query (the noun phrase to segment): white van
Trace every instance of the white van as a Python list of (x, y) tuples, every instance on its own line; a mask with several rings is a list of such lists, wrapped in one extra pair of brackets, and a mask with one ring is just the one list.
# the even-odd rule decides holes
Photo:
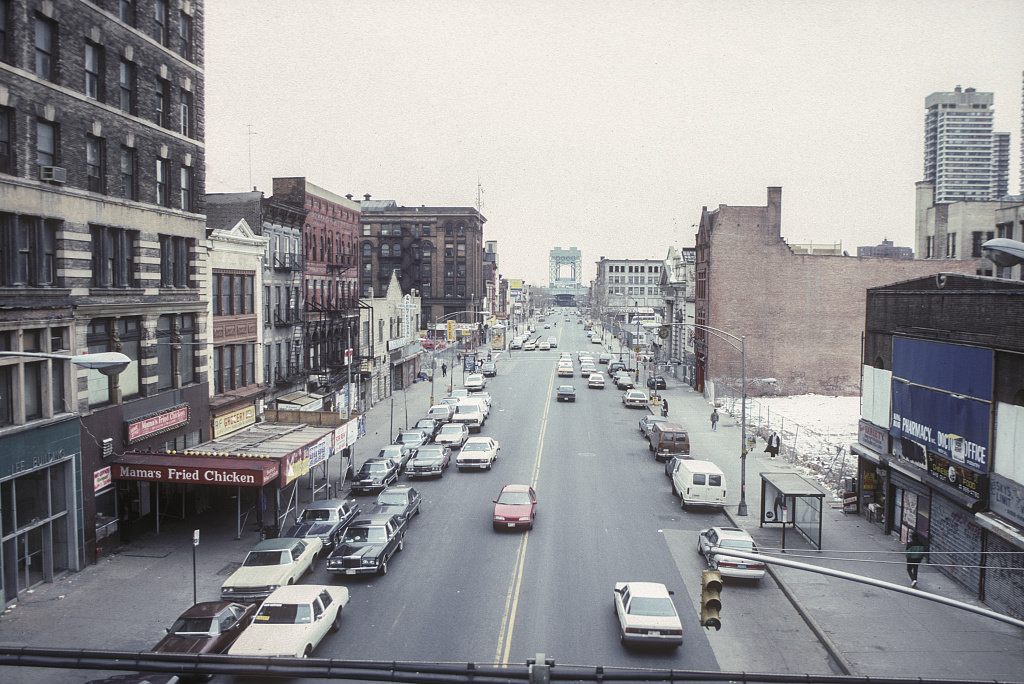
[(680, 497), (680, 507), (685, 509), (688, 504), (693, 505), (724, 507), (726, 503), (726, 486), (725, 477), (721, 469), (716, 465), (708, 461), (694, 460), (680, 460), (672, 476), (673, 493)]

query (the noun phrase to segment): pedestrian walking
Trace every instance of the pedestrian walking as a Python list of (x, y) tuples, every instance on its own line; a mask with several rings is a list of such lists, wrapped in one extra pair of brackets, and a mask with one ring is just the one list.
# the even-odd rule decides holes
[(766, 446), (764, 450), (765, 452), (770, 454), (770, 459), (775, 459), (778, 455), (781, 445), (781, 439), (774, 430), (767, 439)]
[(663, 417), (668, 417), (669, 407), (667, 398), (662, 398), (661, 402), (662, 404), (661, 412)]
[(925, 547), (922, 539), (915, 531), (910, 538), (906, 551), (907, 571), (911, 581), (911, 587), (916, 587), (919, 567), (925, 555)]
[(442, 363), (442, 368), (441, 366), (442, 372), (442, 376), (446, 378), (447, 372), (447, 367), (446, 363)]
[(719, 418), (718, 411), (717, 413), (717, 408), (713, 408), (710, 416), (711, 426), (713, 431), (717, 431), (717, 426)]

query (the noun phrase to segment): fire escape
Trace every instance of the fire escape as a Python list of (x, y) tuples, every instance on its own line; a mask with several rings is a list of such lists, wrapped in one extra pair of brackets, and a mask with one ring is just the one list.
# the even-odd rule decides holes
[(302, 313), (301, 309), (302, 275), (302, 256), (298, 254), (279, 252), (274, 255), (274, 272), (290, 274), (287, 286), (287, 294), (284, 302), (274, 301), (273, 324), (276, 328), (291, 328), (291, 341), (289, 357), (284, 372), (278, 365), (274, 382), (279, 385), (295, 384), (302, 376), (303, 369), (302, 358)]
[[(356, 377), (362, 356), (359, 349), (359, 301), (357, 292), (343, 292), (339, 290), (325, 297), (323, 303), (316, 297), (308, 297), (305, 303), (306, 313), (304, 324), (297, 334), (297, 344), (292, 346), (305, 361), (305, 371), (321, 389), (332, 390), (347, 382), (348, 368), (345, 364), (345, 350), (351, 347), (354, 351), (352, 374)], [(328, 253), (326, 271), (332, 283), (340, 275), (357, 267), (356, 254), (336, 254)]]

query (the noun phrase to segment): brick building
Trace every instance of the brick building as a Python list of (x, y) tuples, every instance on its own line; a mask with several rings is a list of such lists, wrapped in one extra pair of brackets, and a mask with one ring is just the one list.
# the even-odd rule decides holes
[[(204, 183), (203, 0), (159, 4), (143, 3), (14, 0), (4, 3), (0, 80), (0, 349), (9, 352), (40, 352), (62, 357), (44, 359), (7, 355), (0, 359), (0, 511), (3, 533), (0, 555), (3, 600), (9, 603), (31, 587), (92, 561), (136, 526), (153, 520), (158, 503), (150, 489), (112, 481), (109, 459), (129, 449), (192, 446), (209, 435), (207, 367), (201, 344), (206, 332)], [(133, 360), (125, 372), (110, 377), (73, 366), (65, 357), (83, 352), (122, 351)]]
[[(940, 271), (972, 274), (976, 265), (970, 261), (929, 262), (894, 259), (795, 254), (781, 235), (781, 187), (768, 187), (766, 206), (720, 206), (714, 210), (703, 209), (696, 241), (696, 294), (693, 322), (745, 338), (748, 394), (768, 392), (782, 394), (818, 393), (857, 394), (860, 377), (859, 364), (862, 327), (859, 322), (867, 288), (901, 279), (932, 275)], [(696, 329), (693, 340), (698, 387), (717, 379), (739, 391), (742, 355), (724, 340)]]

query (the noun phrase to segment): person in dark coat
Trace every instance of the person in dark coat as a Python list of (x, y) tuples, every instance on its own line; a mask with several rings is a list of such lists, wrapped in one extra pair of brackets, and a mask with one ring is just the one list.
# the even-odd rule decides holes
[(712, 430), (717, 430), (717, 426), (719, 418), (718, 411), (717, 413), (717, 408), (713, 408), (713, 410), (710, 416), (711, 426)]
[(441, 366), (442, 372), (442, 376), (446, 378), (447, 372), (447, 367), (446, 363), (442, 363), (442, 368)]
[(662, 406), (661, 412), (663, 417), (668, 417), (669, 406), (667, 398), (662, 398), (661, 402)]
[(770, 458), (774, 459), (778, 456), (781, 445), (781, 439), (776, 432), (773, 431), (766, 440), (766, 446), (764, 450), (765, 452), (770, 454)]
[(919, 567), (926, 554), (925, 546), (921, 537), (915, 531), (910, 538), (906, 551), (907, 567), (908, 576), (911, 578), (911, 587), (916, 587)]

